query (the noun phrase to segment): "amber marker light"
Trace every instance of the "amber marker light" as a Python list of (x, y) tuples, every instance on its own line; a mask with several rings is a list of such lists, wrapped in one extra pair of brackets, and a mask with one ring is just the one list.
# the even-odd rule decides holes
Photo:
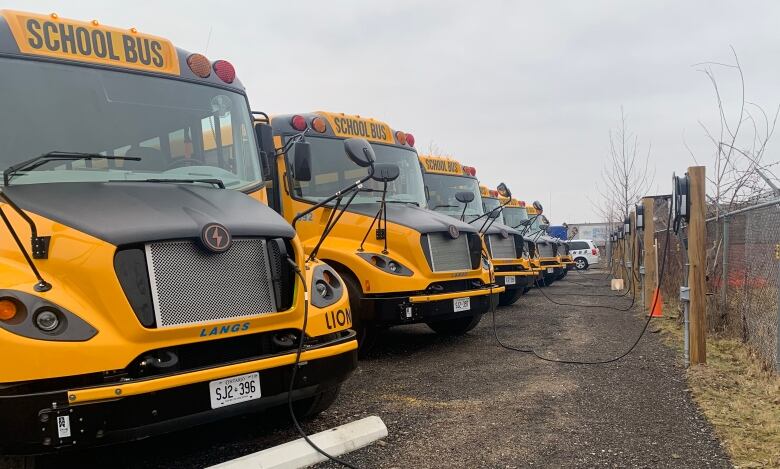
[(17, 315), (18, 310), (17, 306), (15, 302), (9, 299), (0, 299), (0, 319), (5, 321), (13, 319)]

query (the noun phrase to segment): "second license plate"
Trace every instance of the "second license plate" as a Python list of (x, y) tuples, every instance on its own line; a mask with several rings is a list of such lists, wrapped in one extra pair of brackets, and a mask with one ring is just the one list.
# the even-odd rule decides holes
[(516, 283), (516, 277), (514, 276), (506, 276), (505, 275), (504, 280), (505, 285), (515, 285)]
[(464, 298), (457, 298), (453, 300), (454, 312), (466, 311), (470, 310), (470, 297)]
[(554, 268), (547, 268), (547, 273), (554, 273)]

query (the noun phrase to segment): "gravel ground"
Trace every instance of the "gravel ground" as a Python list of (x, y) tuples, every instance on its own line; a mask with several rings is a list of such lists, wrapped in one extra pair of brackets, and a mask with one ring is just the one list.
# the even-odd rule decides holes
[[(343, 457), (359, 467), (410, 468), (493, 467), (732, 467), (722, 447), (688, 393), (684, 371), (650, 327), (634, 352), (619, 362), (599, 366), (565, 365), (542, 361), (530, 355), (500, 348), (493, 338), (490, 314), (473, 331), (465, 337), (450, 338), (437, 336), (424, 325), (390, 329), (372, 356), (362, 361), (352, 378), (345, 384), (336, 406), (305, 426), (311, 433), (370, 415), (380, 415), (390, 431), (387, 439)], [(535, 289), (511, 307), (497, 310), (497, 330), (501, 340), (518, 348), (532, 348), (542, 355), (561, 359), (596, 360), (617, 356), (628, 348), (644, 325), (638, 312), (554, 305)], [(267, 414), (236, 419), (142, 442), (89, 451), (47, 461), (43, 467), (190, 468), (207, 466), (297, 438), (287, 421)], [(542, 291), (558, 302), (609, 305), (624, 309), (631, 298), (585, 297), (580, 294), (610, 294), (603, 272), (571, 273), (566, 279)]]

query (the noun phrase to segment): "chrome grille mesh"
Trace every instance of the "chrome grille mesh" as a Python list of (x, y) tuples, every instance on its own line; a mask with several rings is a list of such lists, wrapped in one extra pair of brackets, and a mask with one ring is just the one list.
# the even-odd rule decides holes
[(431, 255), (432, 269), (435, 272), (443, 271), (466, 270), (471, 270), (471, 259), (468, 244), (467, 235), (461, 234), (457, 239), (453, 239), (446, 233), (429, 233), (427, 237)]
[(554, 251), (552, 245), (548, 243), (538, 243), (537, 246), (540, 258), (541, 257), (555, 257)]
[(153, 299), (158, 327), (165, 327), (237, 318), (275, 312), (275, 305), (265, 243), (263, 239), (234, 239), (231, 248), (223, 253), (210, 253), (191, 240), (150, 243), (146, 245), (146, 254)]
[(496, 259), (513, 259), (517, 258), (517, 253), (515, 247), (514, 237), (510, 235), (509, 237), (505, 238), (497, 234), (491, 234), (489, 237), (489, 244), (491, 252), (491, 256)]

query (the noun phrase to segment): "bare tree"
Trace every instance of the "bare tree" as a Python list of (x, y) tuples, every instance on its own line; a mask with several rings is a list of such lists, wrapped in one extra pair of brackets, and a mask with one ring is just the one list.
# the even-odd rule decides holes
[[(765, 164), (764, 159), (767, 145), (773, 135), (780, 112), (779, 106), (771, 117), (761, 106), (747, 100), (744, 74), (736, 52), (732, 46), (733, 63), (708, 62), (696, 64), (697, 70), (706, 75), (713, 89), (718, 115), (718, 125), (712, 129), (699, 120), (699, 124), (713, 148), (712, 163), (707, 177), (710, 188), (706, 197), (713, 216), (718, 217), (725, 210), (726, 212), (760, 194), (765, 194), (770, 188), (766, 180), (777, 179), (771, 168), (775, 164)], [(726, 111), (721, 88), (716, 75), (716, 69), (734, 73), (739, 83), (736, 112), (730, 115)], [(689, 146), (684, 142), (694, 161), (698, 163), (698, 159)]]
[(653, 182), (655, 170), (650, 168), (650, 154), (651, 146), (648, 144), (646, 151), (641, 151), (638, 137), (628, 129), (626, 116), (621, 106), (620, 113), (620, 121), (618, 127), (609, 131), (609, 158), (602, 171), (602, 182), (598, 188), (600, 200), (594, 203), (594, 208), (603, 220), (607, 221), (610, 225), (621, 224), (624, 218), (628, 217), (633, 207), (640, 199), (648, 194)]
[[(718, 117), (716, 125), (709, 127), (699, 120), (699, 125), (712, 148), (707, 172), (708, 188), (706, 197), (710, 215), (718, 219), (721, 215), (755, 199), (768, 195), (775, 187), (773, 180), (778, 181), (772, 167), (778, 163), (765, 163), (766, 149), (775, 129), (780, 111), (779, 106), (771, 116), (761, 106), (746, 99), (745, 77), (736, 51), (731, 47), (733, 63), (707, 62), (694, 65), (696, 69), (706, 76), (713, 90)], [(718, 272), (724, 247), (721, 223), (717, 222), (710, 226), (712, 243), (708, 248), (707, 274), (711, 276)], [(734, 97), (725, 96), (718, 72), (723, 72), (727, 81), (736, 80), (738, 86)], [(720, 315), (716, 327), (725, 326), (729, 321), (727, 305), (721, 303), (721, 295), (716, 295)], [(685, 140), (685, 145), (694, 161), (700, 162)], [(729, 111), (724, 102), (737, 102)]]

